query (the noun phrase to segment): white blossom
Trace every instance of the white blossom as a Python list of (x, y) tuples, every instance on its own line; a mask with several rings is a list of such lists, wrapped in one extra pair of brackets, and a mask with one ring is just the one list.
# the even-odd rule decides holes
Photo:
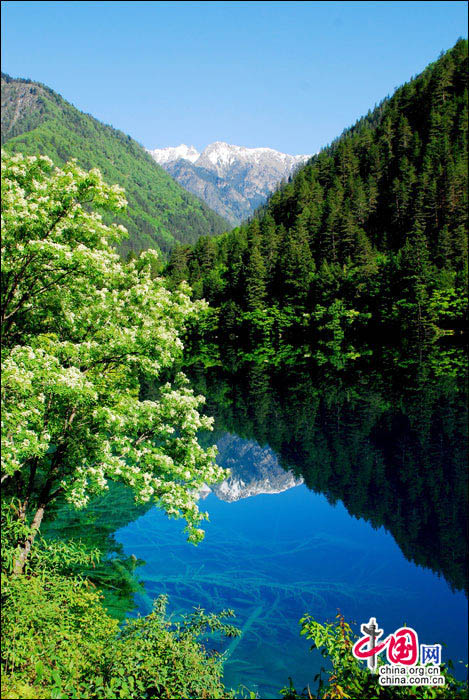
[(83, 202), (91, 200), (114, 211), (126, 206), (121, 187), (107, 186), (96, 168), (87, 173), (72, 162), (59, 169), (48, 158), (3, 154), (2, 171), (2, 272), (5, 281), (6, 321), (3, 328), (2, 439), (2, 468), (7, 475), (29, 469), (33, 456), (45, 474), (56, 457), (61, 459), (57, 481), (74, 507), (84, 507), (92, 494), (105, 490), (110, 479), (130, 484), (140, 502), (153, 498), (169, 515), (187, 519), (189, 540), (198, 542), (204, 534), (196, 525), (207, 516), (197, 509), (197, 486), (225, 478), (226, 472), (215, 463), (215, 449), (203, 449), (197, 441), (198, 430), (212, 428), (212, 420), (199, 414), (204, 397), (194, 395), (182, 373), (159, 389), (158, 401), (141, 400), (138, 376), (158, 384), (163, 369), (171, 367), (182, 352), (181, 333), (189, 316), (199, 313), (205, 304), (191, 302), (186, 285), (171, 294), (160, 279), (152, 279), (152, 263), (158, 254), (154, 251), (143, 252), (138, 263), (124, 264), (110, 244), (127, 234), (123, 225), (105, 225), (101, 216), (83, 209)]

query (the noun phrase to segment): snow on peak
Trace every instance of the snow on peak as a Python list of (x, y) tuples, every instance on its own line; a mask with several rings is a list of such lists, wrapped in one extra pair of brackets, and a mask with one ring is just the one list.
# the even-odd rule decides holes
[(200, 157), (201, 165), (203, 160), (207, 160), (215, 166), (221, 167), (230, 165), (236, 162), (242, 162), (253, 165), (268, 164), (283, 168), (290, 168), (294, 165), (304, 162), (310, 158), (310, 155), (300, 155), (294, 156), (277, 151), (271, 148), (263, 147), (251, 148), (229, 144), (224, 142), (214, 142), (205, 148)]
[(149, 152), (156, 161), (160, 164), (164, 164), (176, 161), (182, 159), (195, 163), (194, 162), (199, 158), (200, 154), (195, 148), (194, 146), (189, 146), (182, 144), (176, 147), (167, 147), (160, 149), (149, 150)]
[(210, 143), (200, 154), (193, 146), (189, 147), (183, 144), (177, 147), (170, 147), (149, 151), (155, 160), (161, 165), (186, 189), (205, 201), (215, 211), (235, 225), (249, 217), (267, 198), (283, 180), (290, 177), (296, 169), (310, 159), (312, 155), (291, 155), (266, 147), (250, 148), (231, 144), (221, 141)]
[(235, 146), (222, 142), (214, 142), (206, 147), (200, 156), (204, 156), (214, 165), (219, 164), (223, 164), (227, 165), (233, 162), (238, 157), (239, 159), (239, 153), (240, 147)]
[(265, 147), (251, 148), (229, 144), (225, 142), (218, 141), (208, 145), (201, 153), (193, 146), (182, 144), (176, 147), (167, 147), (160, 149), (149, 150), (149, 152), (159, 164), (168, 164), (183, 159), (204, 167), (212, 167), (216, 169), (225, 169), (237, 163), (242, 163), (253, 166), (268, 165), (277, 169), (288, 170), (298, 164), (306, 162), (311, 156), (307, 155), (290, 155)]

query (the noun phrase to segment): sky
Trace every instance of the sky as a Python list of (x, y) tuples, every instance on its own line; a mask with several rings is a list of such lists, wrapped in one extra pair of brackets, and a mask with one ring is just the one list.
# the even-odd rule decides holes
[(265, 146), (293, 154), (314, 154), (400, 85), (421, 71), (462, 36), (467, 37), (467, 3), (463, 1), (341, 2), (218, 2), (56, 1), (52, 2), (11, 0), (2, 3), (2, 70), (13, 77), (30, 78), (48, 85), (79, 109), (129, 134), (147, 148), (174, 146), (184, 142), (200, 150), (216, 140), (249, 147)]

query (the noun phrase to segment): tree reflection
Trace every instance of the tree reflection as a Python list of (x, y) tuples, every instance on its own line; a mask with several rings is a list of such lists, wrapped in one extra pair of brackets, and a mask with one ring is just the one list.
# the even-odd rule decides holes
[(444, 576), (453, 589), (467, 589), (467, 392), (463, 349), (435, 345), (425, 349), (374, 348), (371, 355), (350, 363), (340, 372), (330, 365), (319, 368), (307, 364), (309, 360), (279, 366), (243, 360), (242, 354), (221, 349), (221, 367), (191, 366), (194, 388), (207, 396), (206, 412), (216, 417), (215, 431), (227, 431), (271, 447), (276, 453), (282, 466), (303, 477), (309, 489), (325, 494), (330, 502), (342, 501), (351, 515), (367, 520), (376, 528), (383, 526), (391, 533), (407, 558)]

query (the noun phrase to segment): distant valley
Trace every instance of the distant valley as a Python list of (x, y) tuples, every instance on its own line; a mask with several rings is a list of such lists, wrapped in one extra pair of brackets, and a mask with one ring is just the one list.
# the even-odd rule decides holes
[(248, 218), (258, 207), (262, 205), (282, 180), (287, 179), (303, 164), (310, 159), (311, 155), (289, 155), (270, 148), (248, 148), (215, 141), (200, 152), (192, 146), (167, 147), (148, 151), (155, 160), (187, 190), (201, 199), (214, 211), (235, 226)]
[(284, 179), (288, 179), (311, 156), (283, 154), (270, 148), (247, 148), (219, 142), (212, 143), (201, 152), (185, 145), (148, 151), (129, 136), (81, 112), (47, 86), (34, 81), (11, 77), (2, 73), (1, 87), (2, 115), (1, 131), (3, 148), (11, 152), (21, 152), (28, 155), (46, 154), (57, 166), (74, 157), (82, 168), (98, 167), (110, 184), (116, 183), (124, 187), (128, 201), (127, 214), (113, 217), (128, 228), (129, 237), (120, 244), (120, 252), (124, 255), (144, 249), (158, 247), (166, 259), (177, 244), (194, 244), (202, 235), (215, 236), (246, 220), (262, 204)]
[(216, 214), (202, 201), (188, 192), (162, 169), (140, 144), (127, 135), (81, 112), (59, 95), (45, 85), (30, 80), (14, 79), (2, 72), (1, 87), (2, 116), (1, 120), (2, 148), (10, 152), (19, 152), (29, 155), (45, 154), (51, 158), (55, 165), (61, 165), (71, 158), (76, 158), (80, 166), (86, 169), (99, 168), (107, 182), (124, 187), (128, 204), (127, 213), (113, 218), (128, 228), (129, 236), (118, 248), (122, 254), (137, 253), (143, 249), (158, 247), (165, 258), (177, 244), (194, 244), (200, 236), (220, 234), (229, 228), (228, 222)]

